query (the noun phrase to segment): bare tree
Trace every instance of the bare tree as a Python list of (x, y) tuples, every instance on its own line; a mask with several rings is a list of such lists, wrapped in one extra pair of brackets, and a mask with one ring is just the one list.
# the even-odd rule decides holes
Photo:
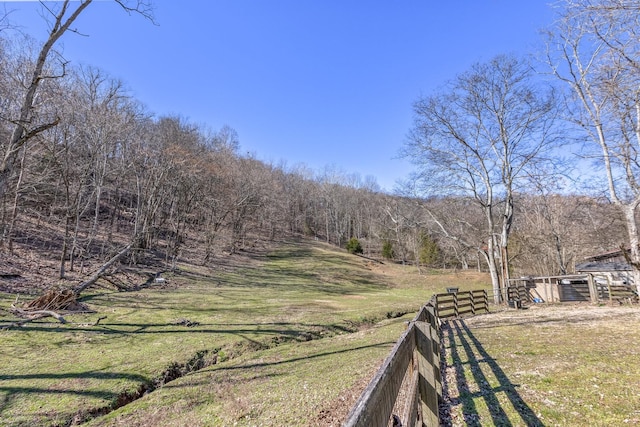
[(562, 194), (542, 191), (540, 194), (519, 194), (518, 199), (518, 216), (513, 230), (512, 263), (515, 272), (524, 275), (572, 274), (575, 270), (575, 265), (586, 257), (606, 252), (623, 239), (625, 235), (624, 220), (619, 212), (611, 212), (611, 206), (607, 199), (599, 200), (591, 196)]
[(423, 183), (422, 190), (430, 192), (444, 192), (454, 195), (468, 195), (481, 207), (485, 218), (487, 246), (484, 254), (491, 275), (496, 302), (500, 301), (502, 287), (509, 278), (508, 251), (509, 236), (514, 218), (514, 193), (527, 170), (548, 159), (546, 155), (556, 141), (553, 133), (556, 103), (552, 91), (534, 85), (534, 72), (528, 62), (509, 56), (499, 56), (487, 63), (474, 65), (470, 71), (455, 78), (442, 93), (419, 99), (414, 105), (415, 120), (404, 152), (420, 170), (416, 178)]
[(486, 250), (486, 235), (484, 231), (482, 211), (474, 201), (466, 197), (448, 197), (446, 198), (429, 200), (421, 204), (431, 228), (435, 234), (440, 236), (441, 245), (457, 262), (464, 269), (469, 268), (472, 259), (480, 272), (480, 257)]
[[(0, 39), (0, 47), (2, 51), (0, 55), (0, 120), (2, 136), (0, 140), (0, 154), (10, 141), (14, 129), (12, 119), (19, 116), (22, 92), (24, 87), (28, 82), (30, 71), (33, 65), (31, 54), (33, 46), (33, 41), (27, 38), (16, 40)], [(37, 151), (37, 147), (28, 147), (24, 145), (15, 152), (15, 161), (18, 171), (5, 184), (7, 190), (0, 199), (0, 246), (7, 246), (12, 251), (12, 235), (16, 220), (25, 176), (24, 168), (28, 163), (29, 158)], [(61, 83), (56, 79), (50, 79), (41, 84), (38, 100), (34, 107), (40, 117), (53, 117), (57, 115), (58, 105), (57, 101)]]
[(406, 231), (411, 225), (410, 221), (406, 214), (403, 212), (402, 205), (402, 199), (399, 197), (390, 197), (382, 209), (384, 210), (386, 220), (381, 223), (386, 229), (383, 233), (387, 240), (395, 242), (395, 247), (400, 258), (404, 265), (408, 259), (408, 252), (407, 243), (404, 238)]
[[(50, 18), (50, 26), (47, 38), (40, 48), (28, 77), (24, 83), (24, 90), (17, 113), (15, 117), (6, 118), (11, 124), (12, 128), (9, 139), (0, 147), (0, 199), (3, 199), (8, 188), (10, 180), (18, 164), (21, 152), (29, 140), (46, 130), (56, 126), (60, 121), (60, 117), (40, 114), (36, 106), (37, 94), (43, 82), (50, 79), (60, 78), (66, 74), (67, 62), (59, 53), (55, 55), (55, 64), (50, 63), (54, 50), (54, 46), (67, 31), (75, 31), (71, 26), (81, 13), (91, 4), (93, 0), (83, 0), (76, 2), (65, 0), (54, 8), (43, 2), (42, 4)], [(128, 12), (137, 12), (148, 18), (152, 19), (152, 9), (149, 2), (141, 0), (130, 2), (126, 0), (114, 0)]]
[(640, 42), (638, 31), (640, 20), (640, 3), (636, 0), (567, 0), (561, 18), (549, 37), (548, 61), (555, 76), (569, 87), (571, 96), (567, 98), (567, 109), (570, 119), (598, 147), (601, 170), (606, 176), (609, 199), (624, 215), (628, 238), (630, 264), (634, 267), (634, 281), (640, 291), (640, 257), (637, 210), (640, 205), (640, 164), (638, 160), (640, 145)]

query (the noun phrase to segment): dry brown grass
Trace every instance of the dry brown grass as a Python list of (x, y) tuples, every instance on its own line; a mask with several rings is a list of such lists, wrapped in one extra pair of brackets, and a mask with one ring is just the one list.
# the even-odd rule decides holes
[(510, 310), (449, 322), (445, 328), (447, 393), (450, 409), (449, 425), (578, 426), (589, 426), (640, 425), (640, 366), (637, 362), (637, 348), (640, 343), (640, 308), (636, 306), (569, 305), (535, 306), (528, 310)]

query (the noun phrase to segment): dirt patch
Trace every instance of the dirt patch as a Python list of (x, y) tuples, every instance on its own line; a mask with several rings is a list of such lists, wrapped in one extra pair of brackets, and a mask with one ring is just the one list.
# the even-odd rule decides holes
[(383, 262), (379, 261), (374, 261), (370, 260), (365, 263), (365, 267), (369, 270), (373, 272), (381, 274), (385, 274), (388, 270)]
[[(94, 245), (86, 252), (76, 258), (73, 264), (68, 260), (65, 266), (64, 278), (60, 278), (61, 235), (65, 232), (58, 227), (42, 223), (34, 218), (19, 216), (19, 233), (13, 238), (12, 248), (0, 248), (0, 292), (24, 295), (40, 295), (54, 287), (71, 288), (86, 279), (88, 275), (100, 267), (109, 257), (109, 253), (123, 248), (131, 237), (125, 231), (116, 235), (112, 240), (102, 233), (98, 233)], [(195, 271), (208, 275), (215, 271), (231, 270), (240, 267), (257, 267), (259, 263), (273, 248), (286, 242), (256, 238), (247, 239), (247, 245), (233, 253), (217, 252), (204, 266), (202, 256), (202, 244), (199, 233), (188, 233), (176, 263), (186, 265)], [(155, 272), (172, 269), (174, 263), (159, 250), (146, 250), (138, 254), (138, 264), (126, 269), (120, 269), (117, 275), (111, 275), (116, 286), (123, 283), (129, 288), (143, 285), (148, 276), (147, 271)], [(160, 240), (157, 245), (160, 249), (167, 243)]]
[(55, 277), (56, 273), (55, 266), (51, 263), (46, 262), (24, 251), (22, 254), (15, 250), (12, 254), (2, 253), (0, 257), (0, 292), (19, 294), (35, 295), (40, 293), (49, 286), (48, 282), (50, 277)]

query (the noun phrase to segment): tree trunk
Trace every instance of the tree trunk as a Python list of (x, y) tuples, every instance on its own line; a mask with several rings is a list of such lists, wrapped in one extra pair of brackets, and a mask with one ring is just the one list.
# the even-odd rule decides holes
[(78, 296), (85, 290), (94, 284), (105, 272), (109, 268), (129, 252), (132, 246), (131, 242), (129, 245), (128, 245), (117, 254), (109, 260), (101, 267), (88, 279), (73, 289), (73, 290)]
[(636, 205), (628, 205), (623, 208), (625, 218), (629, 241), (630, 246), (629, 257), (628, 261), (632, 268), (632, 276), (639, 296), (640, 294), (640, 253), (638, 231), (638, 227), (635, 214), (636, 209)]
[(493, 237), (489, 239), (488, 247), (487, 251), (482, 253), (486, 256), (485, 257), (489, 268), (490, 275), (492, 282), (492, 287), (494, 295), (494, 303), (499, 304), (503, 301), (502, 294), (502, 290), (500, 278), (498, 272), (496, 257), (495, 239)]
[(507, 245), (502, 244), (500, 247), (501, 269), (501, 280), (502, 286), (506, 293), (506, 289), (509, 283), (510, 275), (509, 270), (508, 253), (508, 249)]
[(38, 126), (32, 129), (27, 129), (27, 125), (31, 122), (36, 93), (41, 81), (45, 78), (43, 72), (49, 52), (57, 41), (86, 7), (88, 7), (92, 0), (86, 0), (79, 5), (75, 11), (63, 22), (69, 2), (65, 0), (63, 3), (50, 32), (47, 40), (43, 45), (38, 55), (30, 82), (21, 105), (19, 119), (17, 120), (0, 163), (0, 198), (3, 198), (7, 189), (8, 183), (11, 178), (17, 157), (20, 150), (29, 139), (45, 130), (57, 125), (58, 120)]

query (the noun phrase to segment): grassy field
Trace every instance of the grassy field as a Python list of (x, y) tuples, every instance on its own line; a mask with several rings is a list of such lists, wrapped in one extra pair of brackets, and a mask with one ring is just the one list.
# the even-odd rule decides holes
[[(266, 252), (224, 258), (210, 268), (182, 264), (177, 272), (165, 275), (167, 281), (136, 292), (119, 292), (99, 287), (82, 298), (96, 313), (68, 316), (68, 325), (45, 319), (18, 327), (8, 327), (16, 319), (5, 310), (0, 311), (0, 426), (226, 426), (338, 426), (421, 304), (433, 294), (455, 284), (462, 290), (488, 288), (488, 278), (478, 273), (433, 271), (420, 275), (414, 267), (377, 263), (316, 242), (295, 242), (279, 244)], [(636, 363), (640, 336), (640, 309), (636, 306), (545, 305), (523, 310), (507, 310), (449, 322), (443, 327), (445, 350), (445, 426), (583, 426), (640, 425), (640, 364)], [(17, 295), (0, 294), (0, 307), (10, 307)]]
[[(96, 313), (69, 316), (65, 325), (46, 319), (16, 327), (7, 327), (15, 318), (5, 311), (0, 311), (0, 426), (54, 426), (85, 422), (89, 425), (165, 426), (338, 425), (364, 386), (420, 305), (435, 293), (454, 283), (463, 290), (489, 287), (487, 277), (473, 272), (419, 274), (414, 267), (377, 263), (316, 242), (283, 243), (264, 253), (225, 258), (211, 268), (181, 264), (178, 272), (165, 275), (168, 282), (130, 293), (97, 288), (82, 299)], [(0, 307), (7, 307), (15, 301), (16, 295), (0, 294)]]
[(453, 426), (609, 426), (640, 425), (640, 366), (637, 355), (640, 342), (640, 308), (624, 306), (554, 305), (515, 311), (511, 310), (448, 322), (444, 329), (446, 357), (446, 380), (450, 413), (446, 421)]

